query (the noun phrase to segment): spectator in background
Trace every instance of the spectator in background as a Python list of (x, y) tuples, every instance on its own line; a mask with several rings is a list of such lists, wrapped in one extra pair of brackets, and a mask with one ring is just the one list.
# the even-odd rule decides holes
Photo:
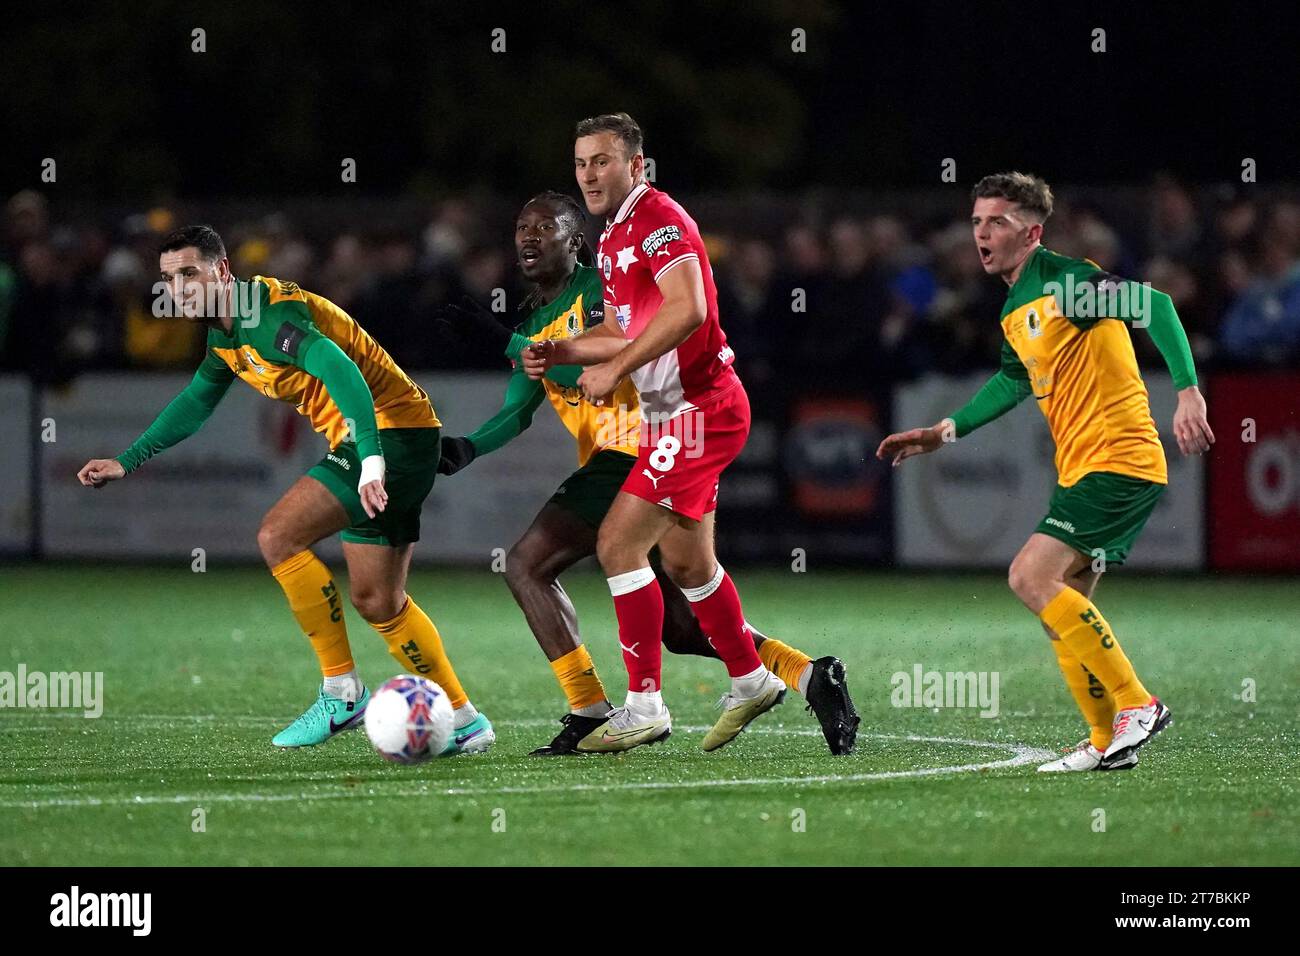
[(987, 368), (988, 356), (999, 352), (1003, 334), (998, 320), (1006, 294), (988, 281), (973, 247), (969, 223), (958, 222), (932, 234), (929, 244), (937, 286), (929, 308), (926, 334), (934, 370), (949, 374), (959, 374)]
[(413, 241), (399, 233), (388, 233), (377, 238), (373, 245), (369, 260), (374, 271), (370, 279), (356, 297), (352, 314), (385, 348), (399, 365), (410, 368), (427, 367), (434, 359), (422, 327), (431, 323), (427, 316), (420, 315), (418, 304), (424, 279), (417, 267), (418, 252)]
[(750, 238), (730, 245), (730, 254), (719, 258), (722, 269), (718, 284), (719, 310), (726, 323), (728, 342), (733, 348), (746, 379), (766, 386), (772, 377), (773, 339), (775, 331), (789, 323), (793, 315), (788, 292), (783, 298), (775, 283), (776, 255), (765, 241)]
[(858, 221), (842, 217), (830, 227), (828, 244), (829, 270), (816, 291), (810, 290), (807, 302), (807, 312), (788, 353), (795, 363), (797, 374), (806, 380), (844, 389), (859, 385), (864, 378), (874, 382), (889, 372), (879, 348), (881, 326), (888, 306), (888, 288), (883, 276), (873, 265), (866, 230)]
[(1180, 261), (1195, 262), (1200, 259), (1202, 232), (1195, 203), (1187, 190), (1169, 175), (1157, 176), (1151, 195), (1151, 215), (1147, 237), (1148, 253), (1153, 256), (1166, 256)]
[(368, 281), (368, 276), (372, 269), (367, 248), (355, 234), (346, 233), (335, 238), (330, 246), (330, 252), (320, 271), (316, 280), (322, 295), (351, 314), (359, 295)]
[(1224, 317), (1219, 336), (1220, 344), (1226, 356), (1238, 362), (1279, 366), (1293, 366), (1300, 361), (1300, 208), (1293, 204), (1283, 204), (1275, 208), (1257, 244), (1256, 255), (1260, 268)]

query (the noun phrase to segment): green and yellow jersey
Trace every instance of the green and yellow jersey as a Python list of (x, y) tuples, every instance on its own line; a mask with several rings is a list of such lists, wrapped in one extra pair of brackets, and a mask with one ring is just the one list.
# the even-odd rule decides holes
[(344, 311), (325, 298), (301, 289), (296, 283), (255, 275), (252, 281), (260, 305), (256, 325), (236, 320), (229, 335), (220, 329), (210, 329), (206, 347), (236, 375), (264, 395), (294, 405), (327, 440), (333, 449), (349, 435), (345, 417), (322, 381), (304, 370), (302, 363), (317, 336), (333, 341), (358, 368), (371, 394), (377, 429), (435, 427), (440, 425), (427, 394), (405, 374), (381, 346)]
[[(1114, 473), (1161, 484), (1167, 483), (1167, 466), (1127, 326), (1142, 318), (1168, 365), (1178, 388), (1197, 384), (1190, 349), (1168, 295), (1110, 275), (1090, 261), (1065, 257), (1040, 246), (1030, 254), (1018, 279), (1009, 290), (1001, 317), (1004, 339), (1000, 370), (965, 407), (952, 416), (959, 438), (1032, 395), (1046, 419), (1056, 447), (1055, 462), (1061, 487), (1070, 487), (1092, 472)], [(1072, 295), (1072, 290), (1092, 290), (1092, 298)]]
[(332, 450), (348, 439), (355, 442), (360, 457), (381, 453), (378, 430), (390, 428), (437, 428), (440, 424), (427, 395), (348, 314), (324, 298), (301, 289), (294, 283), (257, 275), (248, 283), (237, 281), (233, 290), (232, 330), (209, 329), (206, 355), (190, 384), (118, 460), (129, 473), (153, 455), (193, 434), (209, 416), (235, 378), (240, 378), (262, 394), (293, 405), (327, 441)]
[(577, 366), (552, 367), (540, 382), (525, 376), (519, 357), (530, 342), (574, 337), (604, 321), (603, 289), (598, 269), (578, 264), (563, 292), (552, 302), (531, 311), (512, 338), (506, 354), (515, 364), (502, 409), (468, 436), (477, 456), (498, 449), (526, 429), (543, 398), (548, 399), (577, 444), (579, 466), (585, 465), (597, 452), (609, 450), (637, 456), (640, 424), (638, 393), (630, 379), (626, 379), (616, 388), (611, 406), (597, 407), (586, 401), (576, 383), (583, 370)]

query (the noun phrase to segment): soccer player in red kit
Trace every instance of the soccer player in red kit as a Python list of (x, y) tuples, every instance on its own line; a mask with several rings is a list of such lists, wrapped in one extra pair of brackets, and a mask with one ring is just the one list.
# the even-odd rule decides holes
[(782, 701), (787, 686), (759, 661), (735, 586), (714, 555), (714, 519), (720, 475), (743, 448), (750, 426), (750, 407), (719, 321), (715, 283), (698, 226), (678, 203), (645, 181), (641, 129), (626, 113), (584, 119), (575, 129), (575, 173), (589, 212), (607, 217), (596, 260), (603, 278), (605, 322), (581, 335), (532, 345), (523, 355), (526, 373), (539, 379), (552, 364), (586, 365), (578, 384), (588, 399), (598, 404), (607, 400), (629, 374), (638, 390), (642, 420), (638, 460), (599, 529), (596, 552), (613, 595), (629, 685), (626, 706), (611, 711), (601, 746), (620, 751), (661, 740), (671, 733), (671, 716), (661, 697), (661, 647), (664, 611), (663, 596), (649, 561), (650, 550), (658, 544), (665, 572), (681, 590), (731, 676), (731, 690), (722, 698), (722, 715), (703, 741), (703, 750), (714, 751), (736, 737), (750, 722)]

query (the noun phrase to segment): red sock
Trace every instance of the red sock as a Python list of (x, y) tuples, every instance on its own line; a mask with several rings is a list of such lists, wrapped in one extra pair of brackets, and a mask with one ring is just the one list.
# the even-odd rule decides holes
[(659, 692), (661, 685), (662, 636), (664, 614), (663, 594), (651, 568), (647, 567), (607, 578), (613, 598), (619, 626), (619, 639), (629, 679), (629, 690), (636, 692)]
[(749, 674), (763, 665), (754, 646), (752, 634), (744, 618), (739, 596), (732, 580), (719, 564), (712, 580), (700, 588), (682, 588), (704, 632), (708, 635), (711, 644), (725, 663), (730, 676), (737, 677)]

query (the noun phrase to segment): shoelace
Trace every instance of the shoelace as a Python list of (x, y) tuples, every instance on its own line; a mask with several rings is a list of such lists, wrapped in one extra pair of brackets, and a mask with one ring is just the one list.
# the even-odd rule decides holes
[(1118, 717), (1113, 730), (1113, 736), (1117, 737), (1124, 733), (1129, 723), (1137, 711), (1130, 709), (1122, 712)]

